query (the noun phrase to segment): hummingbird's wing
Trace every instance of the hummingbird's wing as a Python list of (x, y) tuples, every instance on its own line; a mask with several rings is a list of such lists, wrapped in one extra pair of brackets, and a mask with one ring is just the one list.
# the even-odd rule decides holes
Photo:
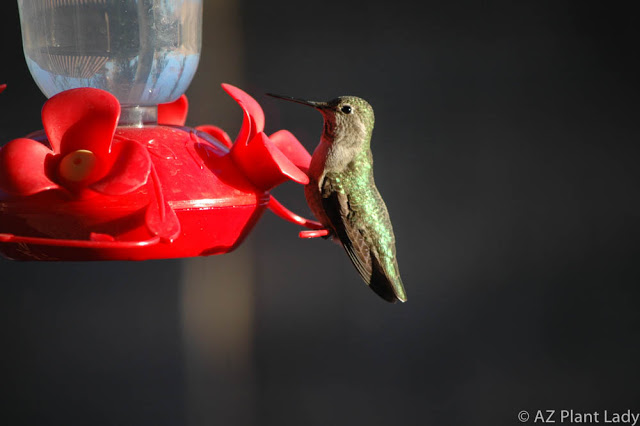
[(387, 275), (380, 261), (367, 242), (363, 234), (364, 230), (355, 225), (358, 221), (351, 220), (348, 195), (339, 191), (330, 190), (330, 182), (324, 179), (322, 201), (324, 211), (332, 226), (334, 232), (341, 242), (351, 261), (364, 281), (372, 290), (386, 301), (394, 303), (401, 299), (396, 293), (390, 279)]
[(337, 192), (333, 192), (327, 197), (322, 198), (324, 210), (332, 224), (336, 234), (342, 243), (350, 258), (359, 273), (367, 284), (370, 284), (370, 279), (372, 271), (372, 262), (370, 250), (363, 236), (356, 227), (352, 226), (347, 219), (349, 214), (348, 201), (348, 195)]

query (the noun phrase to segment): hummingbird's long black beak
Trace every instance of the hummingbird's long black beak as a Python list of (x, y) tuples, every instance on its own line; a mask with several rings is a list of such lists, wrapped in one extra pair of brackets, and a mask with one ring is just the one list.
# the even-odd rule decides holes
[(270, 93), (266, 93), (267, 95), (272, 97), (305, 105), (315, 107), (313, 108), (321, 109), (326, 108), (327, 104), (324, 102), (319, 102), (306, 100), (282, 95), (274, 94)]

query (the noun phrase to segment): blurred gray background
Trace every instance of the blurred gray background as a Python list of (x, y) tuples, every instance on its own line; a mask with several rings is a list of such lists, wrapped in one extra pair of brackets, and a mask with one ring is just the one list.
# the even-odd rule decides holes
[[(199, 71), (188, 93), (191, 105), (188, 124), (217, 123), (236, 135), (242, 112), (219, 88), (221, 81), (236, 84), (255, 96), (266, 112), (268, 133), (287, 127), (312, 151), (320, 136), (323, 121), (316, 111), (263, 96), (266, 91), (319, 100), (350, 94), (368, 99), (375, 109), (377, 121), (373, 139), (376, 181), (394, 220), (399, 262), (410, 301), (390, 306), (365, 287), (340, 247), (323, 240), (299, 240), (296, 227), (267, 212), (242, 247), (232, 254), (207, 258), (129, 263), (20, 263), (0, 259), (0, 423), (14, 425), (516, 425), (519, 410), (638, 410), (640, 342), (638, 239), (638, 44), (640, 31), (634, 14), (621, 3), (543, 2), (330, 2), (205, 0), (203, 55)], [(10, 85), (0, 97), (0, 139), (2, 143), (41, 127), (39, 113), (45, 99), (31, 79), (23, 59), (16, 2), (3, 7), (0, 43), (0, 81)], [(274, 193), (295, 211), (309, 215), (300, 186), (286, 184)]]

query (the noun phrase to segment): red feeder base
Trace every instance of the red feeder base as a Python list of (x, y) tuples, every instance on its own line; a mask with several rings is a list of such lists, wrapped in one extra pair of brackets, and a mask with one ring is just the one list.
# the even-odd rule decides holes
[[(253, 227), (269, 203), (270, 193), (258, 189), (247, 180), (235, 165), (226, 146), (206, 134), (189, 128), (155, 126), (140, 128), (118, 128), (113, 140), (126, 139), (141, 142), (149, 148), (153, 164), (148, 183), (135, 192), (123, 195), (112, 196), (93, 193), (76, 200), (63, 191), (48, 191), (27, 197), (13, 197), (0, 192), (0, 253), (9, 258), (19, 260), (137, 260), (200, 256), (226, 253), (238, 246)], [(162, 219), (160, 213), (150, 229), (150, 211), (161, 209), (166, 206), (165, 218), (175, 213), (174, 221)], [(174, 238), (170, 236), (177, 224), (178, 232)]]
[(200, 130), (184, 127), (188, 104), (184, 96), (173, 103), (158, 106), (158, 121), (167, 124), (138, 127), (117, 127), (121, 109), (117, 99), (106, 91), (89, 88), (78, 88), (59, 93), (46, 102), (42, 111), (44, 131), (11, 141), (0, 149), (0, 254), (18, 260), (137, 260), (200, 256), (226, 253), (239, 245), (267, 207), (282, 218), (311, 229), (318, 229), (322, 226), (292, 213), (270, 196), (268, 190), (288, 179), (306, 185), (310, 155), (291, 133), (281, 130), (268, 137), (264, 132), (264, 114), (257, 102), (242, 90), (229, 85), (222, 86), (236, 100), (244, 112), (243, 124), (235, 142), (222, 130), (212, 125), (200, 126)]

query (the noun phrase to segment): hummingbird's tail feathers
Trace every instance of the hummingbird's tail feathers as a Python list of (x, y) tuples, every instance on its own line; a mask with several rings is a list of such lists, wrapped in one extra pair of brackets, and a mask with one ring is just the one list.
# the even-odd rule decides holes
[(352, 263), (366, 284), (379, 296), (390, 303), (403, 302), (407, 300), (405, 291), (396, 267), (393, 270), (398, 279), (394, 279), (389, 276), (377, 257), (364, 243), (362, 236), (358, 233), (362, 239), (358, 245), (358, 238), (341, 241)]
[(376, 256), (372, 256), (372, 273), (370, 277), (369, 287), (377, 294), (385, 300), (392, 303), (399, 301), (405, 303), (407, 299), (405, 291), (396, 266), (394, 264), (394, 272), (396, 279), (389, 276), (381, 264)]

